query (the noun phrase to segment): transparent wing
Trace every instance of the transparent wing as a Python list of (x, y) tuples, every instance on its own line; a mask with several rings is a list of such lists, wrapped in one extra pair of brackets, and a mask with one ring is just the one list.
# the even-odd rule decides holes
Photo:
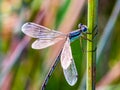
[(68, 37), (64, 45), (61, 55), (61, 65), (63, 69), (67, 69), (71, 63), (72, 61), (72, 57), (73, 59), (72, 54), (70, 45), (70, 41)]
[(51, 30), (45, 27), (34, 23), (28, 22), (29, 23), (25, 23), (22, 27), (22, 29), (23, 33), (24, 33), (29, 36), (35, 38), (45, 39), (49, 39), (58, 37), (62, 36), (66, 36), (66, 35), (62, 33), (57, 31)]
[(47, 40), (41, 39), (37, 39), (37, 40), (33, 42), (32, 47), (34, 49), (41, 49), (46, 48), (60, 41), (61, 40), (63, 40), (63, 38), (53, 38), (51, 39), (45, 39)]
[(74, 86), (77, 81), (78, 77), (78, 75), (77, 71), (73, 58), (72, 61), (70, 65), (67, 69), (63, 69), (64, 74), (65, 78), (69, 85), (73, 86), (73, 84)]
[(24, 33), (29, 36), (35, 38), (40, 38), (38, 39), (32, 44), (32, 48), (35, 49), (42, 49), (52, 45), (65, 38), (66, 36), (66, 35), (62, 33), (57, 31), (51, 30), (45, 27), (34, 23), (28, 22), (29, 23), (25, 23), (22, 27), (22, 29), (23, 33)]
[(68, 37), (67, 40), (68, 41), (66, 41), (64, 46), (63, 49), (63, 50), (61, 54), (61, 63), (63, 70), (65, 78), (69, 85), (73, 86), (77, 81), (77, 76), (78, 76), (75, 64), (73, 59), (70, 45), (70, 41)]

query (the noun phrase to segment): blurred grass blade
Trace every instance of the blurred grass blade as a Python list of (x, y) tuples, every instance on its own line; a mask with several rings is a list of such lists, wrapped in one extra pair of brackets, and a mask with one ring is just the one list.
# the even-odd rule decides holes
[[(110, 85), (112, 83), (114, 83), (112, 82), (118, 79), (119, 79), (120, 75), (120, 61), (118, 62), (116, 62), (118, 63), (114, 65), (110, 71), (106, 73), (107, 74), (102, 77), (102, 78), (97, 84), (96, 88), (98, 88)], [(113, 76), (113, 74), (114, 74), (114, 75)]]
[(99, 41), (98, 45), (96, 46), (98, 47), (97, 50), (97, 54), (96, 58), (97, 56), (96, 63), (97, 63), (100, 57), (100, 56), (104, 50), (105, 47), (110, 37), (111, 36), (114, 29), (113, 28), (118, 17), (120, 12), (120, 0), (117, 0), (111, 15), (107, 24), (102, 35), (100, 40)]
[[(9, 55), (11, 56), (6, 57), (2, 64), (2, 67), (0, 75), (0, 86), (1, 86), (6, 76), (10, 71), (13, 66), (18, 58), (25, 47), (23, 47), (27, 45), (27, 41), (28, 43), (30, 39), (31, 38), (25, 37), (18, 45), (12, 54)], [(6, 63), (6, 61), (7, 61), (7, 62)], [(9, 61), (9, 62), (8, 63), (8, 61)]]

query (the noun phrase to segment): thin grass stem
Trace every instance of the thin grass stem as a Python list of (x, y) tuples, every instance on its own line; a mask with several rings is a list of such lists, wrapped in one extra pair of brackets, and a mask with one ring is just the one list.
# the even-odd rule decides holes
[(97, 10), (98, 4), (97, 6), (98, 1), (96, 0), (88, 0), (88, 23), (87, 21), (88, 27), (88, 33), (92, 33), (91, 34), (88, 34), (87, 37), (89, 40), (93, 40), (92, 42), (91, 42), (87, 40), (87, 68), (86, 83), (86, 88), (87, 86), (86, 90), (95, 90), (95, 63), (96, 55), (96, 51), (94, 51), (96, 47), (96, 42), (94, 41), (97, 41), (92, 39), (94, 38), (94, 35), (92, 34), (94, 28), (97, 24)]

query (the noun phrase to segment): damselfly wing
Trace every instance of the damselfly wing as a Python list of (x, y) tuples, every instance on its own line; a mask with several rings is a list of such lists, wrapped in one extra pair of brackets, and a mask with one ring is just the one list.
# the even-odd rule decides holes
[(77, 81), (77, 76), (78, 76), (75, 64), (73, 58), (70, 45), (70, 41), (69, 37), (68, 37), (64, 45), (61, 55), (61, 64), (63, 68), (64, 75), (66, 79), (66, 80), (69, 84), (69, 85), (73, 86)]
[(61, 40), (65, 39), (66, 35), (60, 32), (53, 30), (51, 30), (43, 26), (33, 23), (29, 22), (30, 23), (25, 23), (22, 27), (22, 29), (23, 33), (24, 33), (29, 36), (35, 38), (39, 38), (37, 40), (33, 42), (32, 47), (34, 49), (41, 49), (46, 48), (60, 41)]

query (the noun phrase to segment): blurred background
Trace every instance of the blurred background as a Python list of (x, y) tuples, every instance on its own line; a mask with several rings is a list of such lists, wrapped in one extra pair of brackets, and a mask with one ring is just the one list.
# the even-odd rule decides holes
[[(78, 28), (77, 25), (80, 23), (87, 25), (87, 0), (0, 0), (0, 90), (39, 90), (47, 74), (47, 73), (55, 59), (56, 56), (58, 55), (60, 44), (57, 44), (48, 48), (41, 50), (33, 50), (31, 47), (32, 42), (36, 40), (24, 35), (21, 31), (21, 26), (26, 22), (32, 22), (43, 25), (51, 29), (58, 30), (64, 33), (67, 33)], [(98, 5), (98, 24), (97, 47), (96, 71), (96, 90), (120, 90), (120, 34), (120, 27), (119, 29), (120, 21), (120, 0), (99, 0)], [(82, 40), (82, 47), (81, 49), (80, 42), (80, 38), (71, 44), (73, 57), (77, 68), (78, 74), (78, 82), (73, 86), (69, 86), (66, 81), (64, 77), (60, 63), (58, 64), (49, 81), (47, 85), (46, 90), (85, 90), (85, 83), (86, 61), (86, 54), (81, 50), (86, 48), (86, 40)]]

